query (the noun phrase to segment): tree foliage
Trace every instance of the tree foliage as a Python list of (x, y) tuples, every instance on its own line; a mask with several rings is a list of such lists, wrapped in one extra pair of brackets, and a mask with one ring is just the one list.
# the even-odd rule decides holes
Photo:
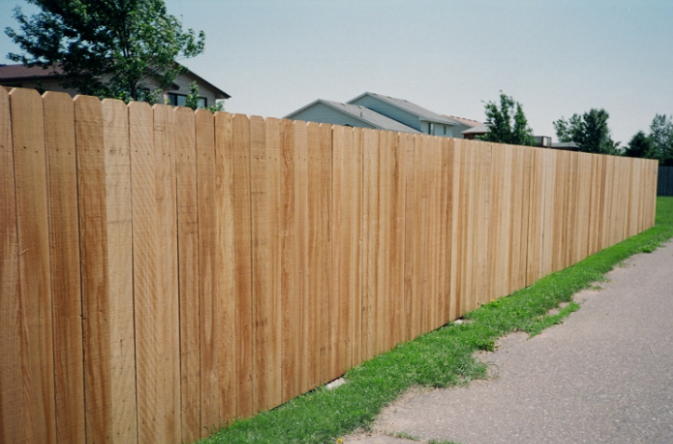
[(652, 139), (642, 131), (635, 134), (625, 149), (624, 155), (629, 157), (648, 158), (656, 158), (656, 154), (653, 149)]
[(487, 120), (489, 123), (489, 132), (481, 138), (487, 141), (520, 145), (535, 145), (535, 141), (533, 135), (532, 130), (529, 126), (522, 107), (520, 103), (514, 101), (513, 97), (500, 93), (500, 108), (495, 102), (489, 102), (485, 104), (485, 111)]
[(573, 142), (578, 145), (580, 151), (585, 152), (603, 154), (619, 154), (619, 143), (612, 140), (610, 131), (607, 122), (609, 115), (604, 109), (592, 109), (582, 115), (574, 114), (570, 119), (566, 120), (562, 118), (557, 121), (553, 122), (558, 138), (560, 142)]
[(652, 144), (652, 149), (654, 153), (654, 158), (659, 159), (662, 164), (669, 166), (673, 166), (673, 119), (662, 114), (656, 114), (650, 126), (650, 137)]
[(25, 65), (61, 69), (68, 79), (64, 86), (74, 88), (84, 94), (139, 100), (151, 98), (150, 94), (153, 89), (167, 87), (184, 68), (175, 61), (181, 58), (193, 57), (203, 52), (205, 43), (205, 34), (191, 29), (183, 31), (181, 23), (173, 16), (168, 14), (163, 0), (26, 0), (42, 10), (38, 13), (28, 17), (16, 6), (14, 16), (19, 23), (20, 31), (7, 27), (4, 32), (26, 53), (22, 54), (10, 53), (7, 58)]
[[(200, 90), (196, 82), (192, 82), (189, 89), (189, 93), (186, 98), (185, 102), (185, 106), (195, 110), (199, 107), (200, 94)], [(206, 109), (210, 110), (213, 114), (219, 111), (224, 111), (224, 105), (223, 101), (215, 101), (217, 102)]]

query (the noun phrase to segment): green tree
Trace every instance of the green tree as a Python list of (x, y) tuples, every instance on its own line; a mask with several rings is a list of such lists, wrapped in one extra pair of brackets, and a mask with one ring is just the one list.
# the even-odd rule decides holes
[[(195, 110), (199, 107), (200, 90), (196, 82), (192, 82), (190, 85), (190, 91), (186, 98), (185, 102), (185, 106)], [(207, 108), (213, 113), (220, 111), (224, 111), (224, 106), (223, 101), (216, 101), (216, 103)]]
[(19, 32), (7, 26), (5, 33), (26, 53), (22, 54), (9, 53), (7, 58), (25, 65), (62, 70), (68, 79), (63, 85), (85, 94), (136, 100), (151, 99), (152, 90), (169, 86), (178, 74), (186, 69), (176, 62), (180, 58), (194, 57), (204, 51), (205, 35), (202, 31), (197, 34), (191, 29), (183, 31), (181, 23), (173, 16), (168, 14), (163, 0), (26, 0), (42, 11), (29, 17), (23, 14), (19, 7), (14, 8), (14, 16), (20, 27)]
[(642, 131), (635, 134), (625, 149), (624, 155), (629, 157), (648, 158), (656, 158), (656, 153), (653, 149), (652, 139)]
[(532, 130), (529, 126), (522, 107), (520, 103), (514, 101), (513, 97), (500, 93), (500, 108), (495, 102), (489, 102), (485, 104), (485, 112), (487, 120), (489, 123), (489, 132), (481, 138), (483, 140), (502, 143), (521, 145), (535, 145), (535, 141), (533, 135)]
[(553, 122), (556, 130), (557, 136), (560, 142), (574, 142), (579, 146), (579, 150), (583, 152), (606, 154), (619, 154), (619, 143), (612, 140), (610, 131), (607, 122), (609, 115), (604, 109), (592, 109), (582, 115), (574, 114), (570, 119), (566, 120), (562, 118), (557, 121)]
[(659, 159), (662, 164), (669, 166), (673, 166), (673, 119), (664, 115), (656, 114), (650, 126), (650, 136), (652, 143), (652, 148), (655, 154), (655, 157)]

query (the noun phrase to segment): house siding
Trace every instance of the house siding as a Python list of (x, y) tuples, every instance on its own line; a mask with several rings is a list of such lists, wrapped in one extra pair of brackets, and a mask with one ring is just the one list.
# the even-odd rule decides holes
[(340, 125), (349, 125), (353, 127), (370, 128), (374, 128), (373, 126), (361, 121), (321, 103), (318, 103), (297, 113), (287, 116), (288, 119)]

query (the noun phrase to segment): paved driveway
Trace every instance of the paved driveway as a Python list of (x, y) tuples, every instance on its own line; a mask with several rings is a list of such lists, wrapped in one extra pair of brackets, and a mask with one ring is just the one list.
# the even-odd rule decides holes
[(417, 395), (408, 395), (384, 411), (375, 426), (375, 432), (372, 436), (358, 435), (345, 438), (345, 443), (411, 443), (407, 440), (388, 436), (399, 432), (424, 440), (446, 440), (463, 444), (564, 443), (673, 443), (673, 242), (653, 253), (634, 256), (609, 274), (610, 283), (603, 283), (601, 291), (585, 291), (574, 296), (582, 306), (561, 325), (550, 328), (532, 339), (521, 333), (512, 335), (502, 341), (497, 351), (483, 355), (482, 359), (492, 363), (494, 379), (474, 382), (469, 387), (427, 391)]

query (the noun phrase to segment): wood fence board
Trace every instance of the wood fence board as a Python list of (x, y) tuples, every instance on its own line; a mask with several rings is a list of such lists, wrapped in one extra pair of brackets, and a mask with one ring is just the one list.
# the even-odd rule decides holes
[(553, 195), (553, 206), (554, 210), (552, 248), (551, 265), (551, 272), (559, 270), (563, 267), (565, 248), (565, 232), (566, 218), (565, 218), (567, 198), (567, 180), (566, 176), (567, 170), (567, 163), (569, 152), (565, 151), (559, 151), (557, 155), (557, 160), (554, 166), (555, 170), (555, 179)]
[(363, 130), (363, 262), (362, 320), (362, 360), (371, 359), (376, 353), (377, 339), (376, 313), (378, 289), (377, 287), (378, 281), (376, 262), (377, 219), (380, 196), (380, 188), (378, 182), (379, 161), (377, 152), (379, 132), (372, 130)]
[(453, 139), (453, 156), (452, 179), (451, 185), (452, 193), (451, 243), (452, 247), (451, 253), (450, 292), (451, 303), (450, 318), (452, 319), (460, 317), (464, 312), (464, 299), (462, 287), (462, 265), (463, 261), (462, 257), (464, 250), (464, 234), (463, 236), (465, 214), (464, 207), (465, 196), (464, 181), (464, 144), (463, 140), (457, 139)]
[(379, 248), (380, 285), (386, 289), (379, 301), (379, 343), (380, 353), (389, 350), (402, 340), (401, 334), (398, 334), (398, 327), (404, 328), (404, 238), (405, 230), (404, 219), (406, 179), (406, 150), (400, 147), (398, 133), (383, 132), (379, 139), (381, 154), (381, 171), (380, 182), (383, 189), (387, 190), (388, 198), (381, 202), (381, 222), (386, 222), (379, 225), (381, 242)]
[(23, 427), (31, 429), (27, 436), (41, 442), (55, 442), (54, 384), (53, 373), (53, 345), (51, 283), (49, 256), (49, 236), (43, 106), (41, 97), (35, 90), (13, 89), (10, 93), (10, 99), (14, 160), (18, 245), (19, 287), (19, 310), (17, 314), (20, 328), (22, 380), (16, 382), (21, 384), (24, 398), (21, 405), (27, 409), (23, 414)]
[(355, 141), (356, 131), (346, 127), (334, 126), (333, 131), (333, 241), (333, 277), (332, 284), (334, 299), (338, 301), (337, 328), (337, 351), (335, 355), (335, 375), (340, 375), (353, 366), (353, 342), (360, 336), (355, 334), (355, 320), (356, 312), (359, 308), (360, 282), (360, 238), (362, 217), (361, 213), (362, 173), (362, 158), (361, 145)]
[(256, 117), (251, 117), (251, 196), (253, 248), (252, 252), (253, 266), (253, 283), (252, 287), (254, 322), (254, 411), (267, 410), (281, 403), (281, 297), (281, 244), (280, 239), (281, 219), (281, 196), (280, 192), (281, 178), (280, 126), (278, 119), (263, 119)]
[[(8, 442), (18, 442), (33, 439), (33, 432), (30, 428), (30, 408), (24, 400), (25, 394), (23, 367), (26, 366), (26, 356), (20, 344), (27, 339), (23, 333), (27, 323), (23, 312), (25, 304), (21, 292), (20, 249), (17, 222), (17, 185), (15, 175), (14, 159), (16, 155), (13, 151), (12, 136), (12, 115), (9, 96), (4, 88), (0, 88), (0, 144), (0, 154), (2, 162), (0, 166), (0, 208), (2, 216), (0, 220), (1, 247), (0, 252), (0, 290), (0, 349), (3, 359), (0, 360), (0, 389), (2, 390), (0, 398), (0, 438)], [(14, 98), (17, 103), (21, 100)]]
[(363, 130), (359, 128), (353, 128), (353, 148), (350, 169), (353, 187), (352, 194), (355, 200), (351, 223), (353, 248), (352, 252), (353, 260), (352, 266), (358, 266), (354, 271), (351, 282), (350, 299), (353, 312), (352, 339), (352, 356), (351, 365), (354, 366), (358, 363), (363, 361), (363, 323), (362, 319), (363, 311), (363, 276), (364, 260), (362, 243), (364, 235), (363, 230), (364, 222), (363, 203), (364, 177), (364, 143)]
[(196, 170), (198, 178), (197, 188), (198, 236), (198, 275), (199, 282), (198, 305), (200, 312), (198, 319), (200, 352), (200, 410), (201, 436), (207, 435), (208, 428), (216, 427), (221, 419), (220, 409), (221, 401), (219, 370), (220, 362), (219, 355), (220, 351), (219, 328), (217, 324), (221, 323), (218, 296), (216, 258), (218, 246), (217, 241), (217, 206), (215, 197), (216, 189), (216, 165), (214, 123), (213, 115), (209, 110), (201, 109), (194, 113), (193, 130), (196, 146)]
[[(220, 421), (227, 425), (237, 417), (237, 369), (236, 360), (238, 351), (236, 346), (237, 336), (236, 262), (234, 244), (235, 213), (233, 160), (234, 156), (233, 114), (218, 112), (215, 116), (215, 214), (214, 216), (216, 251), (214, 276), (217, 302), (217, 351), (219, 370), (219, 379)], [(199, 220), (199, 224), (207, 228), (207, 222)]]
[(441, 146), (440, 197), (440, 257), (439, 261), (440, 277), (440, 287), (439, 324), (443, 325), (455, 319), (451, 317), (452, 304), (451, 299), (451, 261), (452, 207), (453, 191), (451, 187), (453, 179), (453, 138), (440, 138)]
[[(127, 286), (126, 276), (115, 282), (124, 268), (120, 261), (129, 260), (125, 244), (129, 240), (123, 213), (115, 212), (128, 193), (122, 182), (129, 179), (123, 162), (107, 164), (105, 134), (110, 133), (110, 156), (122, 157), (124, 149), (123, 135), (107, 127), (113, 119), (117, 125), (124, 125), (110, 109), (111, 105), (106, 105), (106, 111), (98, 98), (79, 96), (75, 98), (75, 129), (77, 148), (79, 203), (80, 215), (79, 220), (81, 244), (80, 253), (81, 257), (85, 382), (86, 429), (87, 441), (101, 441), (112, 439), (128, 442), (137, 442), (134, 358), (133, 317), (118, 311), (122, 307), (112, 300), (119, 297), (114, 291)], [(121, 227), (117, 231), (110, 226), (116, 222), (115, 218), (119, 218)]]
[(429, 218), (428, 242), (430, 273), (428, 323), (429, 330), (433, 330), (441, 326), (441, 283), (443, 279), (443, 271), (440, 267), (441, 231), (441, 180), (442, 165), (441, 142), (440, 137), (428, 137), (429, 143), (427, 153), (426, 173), (430, 181), (428, 190)]
[(249, 119), (244, 115), (235, 114), (233, 122), (233, 153), (230, 166), (232, 170), (233, 180), (232, 196), (234, 220), (232, 237), (234, 272), (233, 280), (234, 284), (234, 296), (236, 300), (236, 344), (237, 350), (236, 357), (237, 373), (237, 417), (250, 417), (253, 412), (253, 387), (252, 383), (253, 367), (253, 317), (252, 294), (252, 257), (250, 171), (250, 126)]
[(56, 432), (57, 442), (70, 443), (85, 443), (84, 396), (84, 385), (81, 289), (77, 192), (77, 170), (73, 102), (70, 95), (63, 93), (47, 92), (43, 97), (49, 202), (50, 253), (52, 296), (53, 300)]
[(544, 176), (543, 182), (544, 184), (544, 202), (543, 206), (544, 210), (543, 217), (543, 239), (541, 267), (541, 277), (548, 275), (554, 271), (553, 265), (554, 239), (555, 231), (556, 203), (554, 199), (554, 185), (556, 182), (556, 175), (555, 162), (557, 159), (558, 150), (540, 150), (542, 153)]
[(418, 335), (421, 330), (420, 325), (420, 300), (417, 292), (419, 247), (420, 219), (419, 215), (420, 205), (419, 193), (420, 189), (418, 182), (419, 172), (418, 173), (419, 164), (416, 157), (416, 144), (421, 139), (414, 136), (404, 135), (400, 137), (404, 140), (403, 146), (406, 150), (406, 158), (410, 160), (410, 164), (407, 169), (406, 186), (405, 231), (405, 264), (404, 268), (405, 282), (405, 339), (410, 340)]
[(113, 356), (117, 356), (121, 365), (113, 369), (112, 380), (112, 392), (116, 394), (120, 406), (128, 403), (133, 406), (119, 410), (120, 417), (115, 420), (122, 424), (134, 424), (136, 415), (135, 406), (136, 385), (135, 364), (135, 344), (133, 318), (133, 278), (132, 255), (133, 234), (132, 230), (131, 181), (128, 116), (127, 107), (122, 101), (106, 99), (102, 102), (104, 123), (105, 180), (106, 188), (109, 289), (110, 293), (109, 312), (107, 320), (116, 336), (117, 342), (111, 344)]
[(282, 165), (281, 190), (283, 202), (282, 213), (283, 224), (281, 238), (282, 264), (281, 279), (282, 323), (283, 327), (281, 372), (282, 388), (282, 400), (287, 401), (306, 390), (308, 378), (308, 357), (306, 350), (308, 327), (308, 277), (305, 271), (308, 264), (308, 150), (307, 127), (305, 122), (292, 122), (284, 119), (281, 123), (281, 150), (283, 158)]
[(513, 250), (510, 245), (512, 220), (511, 213), (512, 197), (513, 167), (513, 158), (515, 147), (509, 146), (500, 149), (496, 148), (492, 150), (492, 164), (499, 166), (491, 169), (490, 208), (491, 212), (489, 234), (489, 265), (491, 277), (489, 281), (489, 294), (495, 299), (509, 294), (509, 285), (511, 270), (510, 254)]
[[(142, 240), (134, 254), (134, 272), (142, 282), (140, 288), (140, 294), (136, 293), (136, 303), (143, 305), (142, 315), (136, 317), (138, 344), (138, 385), (139, 441), (146, 442), (156, 440), (160, 442), (174, 441), (181, 436), (180, 401), (179, 310), (177, 275), (178, 271), (175, 148), (175, 115), (169, 106), (157, 105), (151, 109), (152, 119), (147, 113), (142, 120), (146, 126), (141, 135), (151, 138), (142, 142), (146, 154), (151, 150), (152, 155), (145, 158), (152, 161), (152, 165), (142, 165), (137, 176), (140, 194), (138, 204), (144, 203), (148, 208), (139, 209), (143, 217), (138, 228), (134, 225), (134, 233), (137, 231)], [(134, 181), (134, 213), (136, 188)]]
[(50, 251), (52, 296), (53, 300), (56, 431), (57, 442), (85, 442), (83, 375), (81, 283), (79, 251), (79, 235), (77, 193), (77, 169), (74, 124), (74, 111), (72, 98), (66, 93), (47, 92), (43, 98), (49, 203), (49, 234), (52, 247)]
[(192, 441), (201, 437), (201, 374), (200, 331), (201, 327), (199, 295), (201, 278), (199, 264), (199, 223), (198, 189), (201, 179), (197, 174), (196, 134), (194, 113), (188, 108), (176, 107), (174, 111), (176, 123), (176, 144), (175, 148), (176, 170), (176, 198), (177, 220), (178, 261), (180, 314), (180, 357), (181, 441)]
[(10, 104), (9, 95), (4, 89), (0, 87), (0, 215), (0, 289), (0, 442), (19, 442), (31, 439), (30, 432), (24, 419), (27, 414), (23, 394), (20, 332), (23, 328), (20, 313), (19, 265), (18, 264), (19, 252), (17, 228), (16, 195)]
[[(344, 246), (342, 240), (342, 232), (347, 227), (342, 210), (350, 202), (344, 202), (344, 188), (343, 184), (344, 164), (344, 148), (346, 144), (352, 145), (352, 130), (346, 130), (347, 127), (334, 125), (332, 129), (332, 207), (331, 212), (332, 216), (331, 235), (332, 239), (331, 276), (332, 299), (333, 303), (331, 309), (332, 315), (335, 320), (335, 342), (330, 364), (333, 374), (337, 376), (344, 372), (339, 372), (344, 365), (347, 355), (346, 347), (350, 324), (349, 298), (344, 293), (341, 280), (344, 273), (343, 268), (348, 266), (343, 262), (344, 252), (348, 247), (348, 240)], [(348, 237), (348, 231), (344, 234)]]
[(484, 143), (483, 148), (479, 150), (479, 198), (478, 203), (479, 207), (478, 228), (476, 243), (478, 247), (478, 264), (480, 268), (477, 278), (477, 292), (479, 305), (487, 304), (493, 299), (493, 295), (489, 291), (489, 280), (492, 279), (492, 273), (489, 262), (489, 250), (491, 242), (489, 235), (489, 230), (491, 214), (491, 188), (492, 150), (500, 148), (494, 144)]

